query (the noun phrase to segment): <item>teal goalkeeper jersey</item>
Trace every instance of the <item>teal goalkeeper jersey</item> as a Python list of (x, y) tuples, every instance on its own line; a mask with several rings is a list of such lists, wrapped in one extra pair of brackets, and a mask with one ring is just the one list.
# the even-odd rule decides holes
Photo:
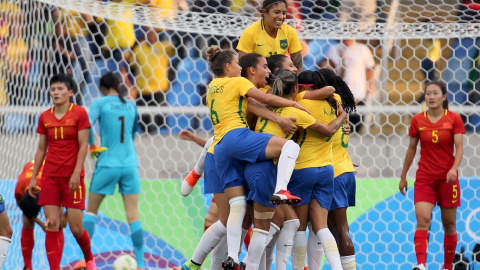
[[(133, 143), (138, 126), (138, 114), (136, 105), (127, 99), (126, 103), (122, 103), (118, 96), (112, 95), (100, 98), (94, 101), (90, 107), (89, 116), (90, 124), (93, 126), (98, 120), (100, 128), (101, 146), (109, 149), (99, 155), (96, 167), (119, 167), (138, 166), (138, 162), (135, 148)], [(93, 129), (90, 129), (89, 144), (94, 145)]]

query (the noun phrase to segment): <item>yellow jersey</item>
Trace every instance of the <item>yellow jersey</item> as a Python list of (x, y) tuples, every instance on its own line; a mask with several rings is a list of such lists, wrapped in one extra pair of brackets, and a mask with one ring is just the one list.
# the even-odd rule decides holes
[(209, 149), (209, 153), (213, 153), (214, 146), (223, 139), (223, 136), (233, 129), (242, 128), (248, 128), (246, 117), (248, 100), (246, 95), (249, 90), (256, 87), (248, 79), (241, 77), (225, 78), (216, 78), (211, 81), (208, 87), (206, 99), (208, 107), (210, 111), (210, 116), (214, 131), (215, 140), (214, 141)]
[[(283, 107), (279, 108), (274, 108), (272, 111), (285, 118), (294, 117), (298, 120), (294, 123), (299, 127), (305, 129), (312, 125), (316, 122), (315, 118), (311, 115), (304, 111), (293, 107)], [(288, 135), (285, 134), (277, 123), (268, 120), (263, 118), (259, 117), (256, 124), (255, 128), (255, 132), (262, 133), (266, 133), (275, 135), (279, 137), (283, 137), (287, 139), (291, 139), (294, 134)]]
[[(107, 47), (107, 49), (126, 49), (131, 48), (134, 44), (136, 39), (134, 31), (134, 27), (133, 23), (116, 20), (106, 19), (106, 27), (105, 44)], [(133, 9), (134, 6), (130, 4), (137, 1), (125, 0), (121, 2), (126, 6), (125, 11), (122, 15), (126, 20), (130, 19), (132, 16), (132, 12), (128, 9)]]
[[(346, 172), (354, 172), (354, 168), (350, 157), (347, 151), (348, 144), (349, 138), (347, 134), (345, 134), (344, 128), (345, 122), (343, 122), (341, 126), (337, 131), (334, 136), (332, 136), (333, 145), (332, 148), (333, 156), (334, 178)], [(340, 105), (341, 103), (341, 99), (339, 95), (334, 95)]]
[(169, 88), (168, 74), (169, 60), (174, 53), (174, 47), (168, 42), (157, 42), (153, 45), (145, 41), (140, 43), (132, 49), (132, 57), (125, 57), (131, 60), (133, 67), (137, 70), (136, 81), (137, 92), (147, 95), (151, 95), (158, 92), (167, 91)]
[[(299, 155), (296, 162), (295, 170), (314, 167), (321, 167), (333, 164), (333, 157), (332, 150), (333, 142), (332, 137), (327, 137), (316, 132), (304, 129), (299, 133), (298, 143), (301, 148)], [(302, 92), (297, 95), (298, 102), (309, 110), (313, 115), (316, 120), (323, 124), (327, 125), (337, 118), (335, 111), (326, 100), (315, 100), (303, 99), (305, 92)]]
[(303, 48), (297, 33), (294, 28), (286, 24), (282, 24), (281, 29), (278, 30), (276, 38), (273, 38), (265, 31), (262, 18), (262, 20), (255, 22), (244, 30), (240, 38), (237, 49), (246, 53), (257, 53), (267, 58), (273, 55), (280, 54), (284, 55), (287, 53), (292, 54), (301, 51)]

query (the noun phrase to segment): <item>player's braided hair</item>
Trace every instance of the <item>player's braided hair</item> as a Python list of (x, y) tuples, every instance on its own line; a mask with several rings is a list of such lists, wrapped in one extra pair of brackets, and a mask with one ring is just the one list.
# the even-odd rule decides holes
[(277, 96), (284, 97), (291, 95), (292, 92), (298, 84), (298, 79), (295, 73), (292, 72), (286, 69), (278, 69), (272, 76), (271, 92), (272, 94)]
[(120, 83), (117, 77), (112, 71), (109, 71), (100, 78), (100, 85), (99, 83), (100, 88), (110, 89), (114, 89), (117, 92), (120, 99), (122, 103), (126, 102), (124, 97), (123, 96), (120, 92)]
[(217, 77), (225, 74), (225, 70), (224, 69), (226, 64), (228, 63), (232, 63), (233, 58), (236, 54), (233, 50), (229, 49), (225, 50), (223, 50), (218, 46), (214, 45), (209, 47), (206, 51), (206, 57), (210, 64), (210, 67), (212, 71)]
[(343, 79), (339, 76), (337, 76), (336, 79), (338, 88), (335, 88), (335, 93), (337, 93), (341, 98), (342, 102), (342, 106), (345, 112), (348, 113), (352, 113), (356, 111), (356, 106), (354, 97), (349, 87)]

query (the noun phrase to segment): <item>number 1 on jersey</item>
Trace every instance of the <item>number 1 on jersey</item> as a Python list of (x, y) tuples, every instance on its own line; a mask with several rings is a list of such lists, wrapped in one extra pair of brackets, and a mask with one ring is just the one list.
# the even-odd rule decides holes
[(123, 116), (119, 116), (118, 118), (121, 123), (120, 139), (120, 143), (124, 143), (124, 127), (125, 129), (124, 124), (125, 126), (124, 121), (125, 117)]

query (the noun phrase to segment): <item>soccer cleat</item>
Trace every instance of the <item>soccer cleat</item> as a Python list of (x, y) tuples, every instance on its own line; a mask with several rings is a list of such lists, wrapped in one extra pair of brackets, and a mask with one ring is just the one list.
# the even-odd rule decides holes
[(229, 256), (222, 262), (222, 268), (225, 270), (240, 270), (240, 265), (234, 261), (234, 259)]
[(74, 270), (85, 270), (86, 268), (86, 263), (84, 259), (79, 261), (74, 265), (75, 266), (71, 269)]
[(86, 265), (86, 270), (97, 270), (97, 268), (94, 260), (91, 260), (87, 262)]
[(240, 270), (246, 270), (246, 263), (242, 262), (240, 262), (239, 265)]
[(270, 200), (270, 202), (274, 205), (278, 204), (282, 204), (295, 205), (301, 202), (301, 198), (300, 198), (296, 196), (292, 195), (290, 191), (281, 189), (278, 193), (273, 194)]
[(182, 265), (181, 270), (200, 270), (200, 267), (202, 266), (193, 263), (191, 260), (188, 260), (187, 262)]
[(194, 171), (196, 170), (192, 170), (188, 175), (182, 182), (181, 187), (181, 194), (184, 196), (188, 196), (193, 190), (193, 189), (201, 177), (201, 175), (199, 175)]
[(95, 144), (94, 144), (89, 147), (89, 151), (91, 159), (98, 158), (99, 155), (103, 152), (107, 151), (109, 149), (105, 147), (100, 147)]
[(424, 264), (420, 264), (416, 266), (414, 266), (412, 270), (426, 270), (426, 268)]

